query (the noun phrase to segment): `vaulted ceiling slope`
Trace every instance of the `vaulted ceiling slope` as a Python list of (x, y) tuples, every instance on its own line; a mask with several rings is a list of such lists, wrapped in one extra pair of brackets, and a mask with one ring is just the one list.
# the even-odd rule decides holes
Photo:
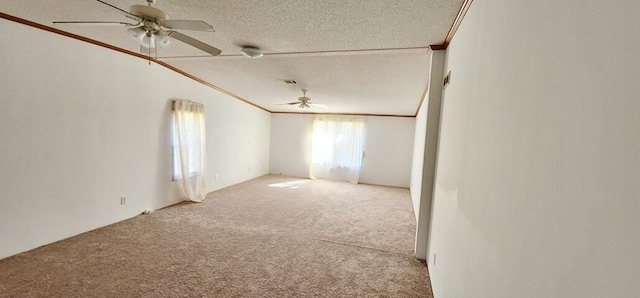
[[(234, 0), (157, 0), (153, 6), (166, 12), (172, 20), (204, 20), (215, 28), (216, 32), (179, 31), (222, 50), (222, 54), (215, 57), (182, 43), (174, 41), (166, 48), (158, 47), (156, 55), (158, 59), (234, 94), (271, 112), (312, 112), (414, 116), (427, 84), (428, 61), (427, 50), (429, 45), (442, 44), (462, 5), (463, 0), (387, 0), (349, 1), (289, 0), (238, 1)], [(124, 26), (82, 26), (61, 24), (53, 26), (53, 21), (107, 21), (130, 22), (123, 14), (99, 1), (89, 0), (44, 1), (38, 0), (0, 0), (0, 10), (4, 13), (110, 44), (110, 45), (139, 53), (139, 45), (129, 37)], [(279, 105), (302, 97), (301, 89), (307, 89), (312, 102), (327, 104), (328, 109), (299, 110), (296, 105)], [(248, 59), (241, 55), (240, 48), (247, 45), (259, 47), (265, 54), (261, 59)], [(105, 0), (110, 4), (126, 10), (133, 4), (146, 4), (145, 0)], [(295, 80), (298, 84), (290, 85), (282, 83), (283, 78)]]

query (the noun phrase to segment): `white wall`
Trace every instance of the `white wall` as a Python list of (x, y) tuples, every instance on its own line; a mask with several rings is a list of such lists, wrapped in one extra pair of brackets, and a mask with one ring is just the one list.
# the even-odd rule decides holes
[(411, 183), (410, 191), (416, 219), (416, 233), (414, 253), (417, 259), (426, 260), (428, 253), (428, 241), (430, 228), (432, 204), (434, 189), (434, 182), (439, 133), (443, 75), (445, 58), (445, 50), (434, 51), (430, 50), (429, 77), (429, 86), (422, 104), (418, 112), (414, 140)]
[[(172, 98), (189, 99), (205, 103), (208, 143), (208, 187), (210, 191), (268, 173), (270, 114), (238, 101), (157, 65), (149, 65), (143, 60), (100, 47), (4, 20), (0, 20), (0, 42), (2, 49), (0, 66), (0, 191), (0, 259), (5, 257), (134, 216), (146, 209), (156, 209), (178, 202), (179, 198), (171, 181), (170, 102)], [(122, 195), (128, 198), (128, 205), (121, 206), (119, 200)], [(219, 179), (215, 181), (214, 174), (219, 174)]]
[[(365, 156), (359, 182), (371, 184), (408, 187), (410, 179), (414, 129), (415, 122), (414, 118), (400, 117), (369, 117), (365, 117), (366, 127)], [(272, 114), (270, 170), (271, 174), (279, 174), (303, 177), (309, 177), (309, 172), (311, 145), (311, 134), (313, 115), (295, 114)]]
[(270, 153), (270, 174), (277, 174), (288, 175), (298, 177), (309, 177), (309, 166), (311, 162), (311, 138), (313, 115), (308, 115), (302, 114), (298, 115), (290, 114), (272, 114), (271, 120)]
[[(426, 137), (427, 127), (427, 116), (428, 104), (423, 102), (423, 103), (420, 107), (415, 119), (415, 128), (412, 158), (412, 162), (410, 182), (410, 192), (415, 216), (416, 218), (416, 223), (418, 220), (422, 191), (423, 169)], [(425, 100), (428, 100), (428, 95), (425, 95)]]
[(639, 1), (549, 1), (475, 0), (448, 50), (446, 70), (451, 70), (451, 83), (444, 93), (429, 265), (435, 297), (638, 297), (640, 290), (640, 198), (640, 39), (640, 20), (637, 16), (640, 6)]
[(411, 157), (413, 145), (413, 138), (415, 126), (415, 118), (387, 117), (366, 117), (366, 127), (365, 156), (360, 177), (360, 182), (370, 184), (409, 187), (411, 170)]

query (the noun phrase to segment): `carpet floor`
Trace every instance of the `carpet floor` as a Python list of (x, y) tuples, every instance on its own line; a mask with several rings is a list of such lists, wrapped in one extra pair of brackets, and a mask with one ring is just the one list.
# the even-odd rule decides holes
[(413, 257), (415, 222), (408, 189), (319, 180), (303, 180), (284, 176), (268, 175), (211, 193), (203, 203), (183, 203), (50, 244), (0, 261), (0, 297), (432, 297), (427, 269), (424, 263)]

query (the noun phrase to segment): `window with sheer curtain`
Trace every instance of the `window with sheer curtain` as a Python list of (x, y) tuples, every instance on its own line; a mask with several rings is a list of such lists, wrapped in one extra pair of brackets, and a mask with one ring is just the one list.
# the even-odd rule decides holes
[(206, 195), (205, 178), (206, 144), (204, 109), (202, 104), (190, 101), (182, 100), (173, 100), (173, 133), (174, 165), (173, 177), (178, 184), (183, 199), (198, 202), (202, 201)]
[(320, 116), (314, 119), (312, 135), (312, 158), (311, 177), (316, 172), (322, 168), (329, 169), (346, 169), (348, 172), (348, 180), (352, 183), (358, 183), (360, 171), (362, 164), (363, 151), (365, 135), (365, 124), (363, 118), (355, 117)]

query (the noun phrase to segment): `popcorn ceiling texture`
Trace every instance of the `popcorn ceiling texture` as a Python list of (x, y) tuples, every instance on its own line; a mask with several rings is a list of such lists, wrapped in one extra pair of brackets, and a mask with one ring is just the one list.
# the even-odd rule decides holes
[[(464, 0), (377, 0), (359, 1), (277, 0), (249, 1), (193, 0), (157, 0), (153, 6), (165, 11), (170, 19), (185, 20), (203, 20), (214, 26), (216, 33), (188, 32), (194, 37), (213, 44), (225, 53), (240, 52), (237, 43), (242, 42), (255, 43), (267, 52), (298, 52), (390, 48), (422, 47), (442, 43)], [(51, 26), (51, 22), (65, 20), (130, 21), (116, 10), (93, 0), (40, 1), (30, 0), (22, 1), (0, 0), (0, 11)], [(122, 45), (137, 52), (138, 48), (121, 27), (60, 26), (62, 30), (74, 32), (118, 46)], [(146, 4), (146, 0), (109, 0), (105, 1), (127, 11), (132, 4)], [(174, 49), (165, 49), (172, 55), (199, 53), (198, 51), (190, 52), (188, 48)], [(121, 33), (106, 36), (105, 31)]]
[[(169, 64), (271, 111), (300, 112), (296, 107), (277, 105), (297, 99), (301, 88), (308, 89), (314, 101), (328, 105), (331, 109), (319, 112), (395, 115), (414, 116), (427, 84), (428, 58), (425, 47), (443, 42), (464, 0), (357, 0), (343, 1), (287, 0), (244, 1), (228, 0), (158, 0), (154, 6), (166, 12), (172, 20), (204, 20), (215, 28), (216, 32), (182, 32), (222, 50), (223, 57), (206, 57), (206, 53), (175, 40), (167, 48), (159, 47), (156, 55)], [(52, 21), (89, 20), (130, 21), (116, 10), (94, 0), (28, 1), (0, 0), (0, 11), (53, 27)], [(137, 52), (140, 46), (130, 38), (123, 27), (105, 27), (58, 25), (57, 28), (104, 42), (122, 48)], [(253, 62), (241, 56), (240, 50), (244, 44), (260, 47), (268, 55)], [(144, 4), (145, 0), (107, 0), (112, 4), (127, 11), (132, 4)], [(308, 52), (358, 51), (336, 57), (324, 54), (314, 55)], [(279, 79), (295, 79), (301, 84), (296, 88), (280, 84)], [(405, 49), (405, 51), (372, 54), (367, 51), (377, 49)], [(302, 57), (293, 55), (269, 56), (270, 53), (308, 53)], [(417, 56), (415, 51), (406, 48), (423, 48)], [(55, 52), (57, 47), (53, 44), (46, 50)]]
[(0, 261), (0, 297), (432, 297), (426, 265), (412, 256), (415, 222), (407, 189), (317, 180), (308, 180), (283, 188), (268, 185), (299, 180), (291, 177), (268, 175), (212, 193), (203, 203), (184, 203), (83, 234), (15, 256)]

